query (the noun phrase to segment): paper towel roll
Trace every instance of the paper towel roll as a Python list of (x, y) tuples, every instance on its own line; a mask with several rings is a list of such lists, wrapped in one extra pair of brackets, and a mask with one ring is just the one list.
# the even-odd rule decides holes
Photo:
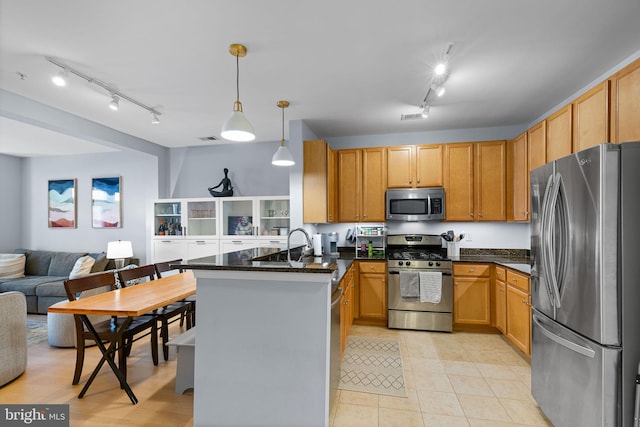
[(314, 256), (322, 256), (322, 239), (321, 234), (314, 234), (312, 237)]

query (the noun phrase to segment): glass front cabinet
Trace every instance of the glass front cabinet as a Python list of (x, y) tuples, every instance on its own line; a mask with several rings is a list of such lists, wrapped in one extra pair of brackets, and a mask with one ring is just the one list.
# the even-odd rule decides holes
[(289, 214), (289, 196), (273, 196), (269, 197), (244, 197), (181, 199), (165, 199), (155, 201), (153, 205), (153, 263), (177, 259), (191, 259), (262, 246), (271, 246), (286, 247), (286, 241), (290, 223)]

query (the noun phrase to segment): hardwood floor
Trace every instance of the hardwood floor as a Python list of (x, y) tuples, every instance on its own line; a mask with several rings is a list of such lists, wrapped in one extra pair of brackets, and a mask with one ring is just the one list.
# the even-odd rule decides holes
[[(83, 399), (77, 397), (101, 356), (97, 347), (87, 348), (82, 378), (79, 385), (71, 385), (74, 369), (76, 352), (74, 348), (51, 348), (46, 341), (29, 347), (27, 369), (22, 375), (12, 382), (0, 388), (0, 401), (4, 404), (69, 404), (70, 426), (191, 426), (193, 422), (193, 391), (189, 391), (182, 395), (175, 394), (176, 354), (174, 348), (170, 348), (170, 357), (166, 363), (160, 356), (158, 367), (152, 364), (149, 341), (145, 339), (135, 343), (128, 361), (128, 382), (139, 400), (138, 405), (133, 405), (124, 391), (120, 389), (117, 379), (107, 365), (103, 367)], [(170, 336), (176, 336), (181, 332), (177, 323), (170, 326)]]

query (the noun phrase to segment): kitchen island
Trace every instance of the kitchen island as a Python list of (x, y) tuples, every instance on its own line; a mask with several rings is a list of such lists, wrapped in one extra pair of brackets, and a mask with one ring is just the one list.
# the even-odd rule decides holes
[(328, 426), (331, 405), (339, 379), (339, 321), (331, 307), (336, 294), (337, 283), (353, 261), (330, 258), (303, 257), (300, 261), (288, 262), (277, 249), (257, 248), (182, 262), (179, 267), (193, 270), (197, 280), (197, 301), (194, 397), (194, 426), (226, 426), (231, 425), (254, 426), (274, 425), (283, 426)]

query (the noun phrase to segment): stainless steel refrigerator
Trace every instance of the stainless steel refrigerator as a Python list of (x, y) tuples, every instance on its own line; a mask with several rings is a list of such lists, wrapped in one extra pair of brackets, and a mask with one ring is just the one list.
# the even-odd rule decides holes
[(634, 413), (635, 380), (640, 360), (640, 143), (602, 144), (551, 162), (531, 172), (531, 241), (532, 331), (531, 384), (533, 396), (544, 413), (556, 427), (573, 426), (632, 426)]

